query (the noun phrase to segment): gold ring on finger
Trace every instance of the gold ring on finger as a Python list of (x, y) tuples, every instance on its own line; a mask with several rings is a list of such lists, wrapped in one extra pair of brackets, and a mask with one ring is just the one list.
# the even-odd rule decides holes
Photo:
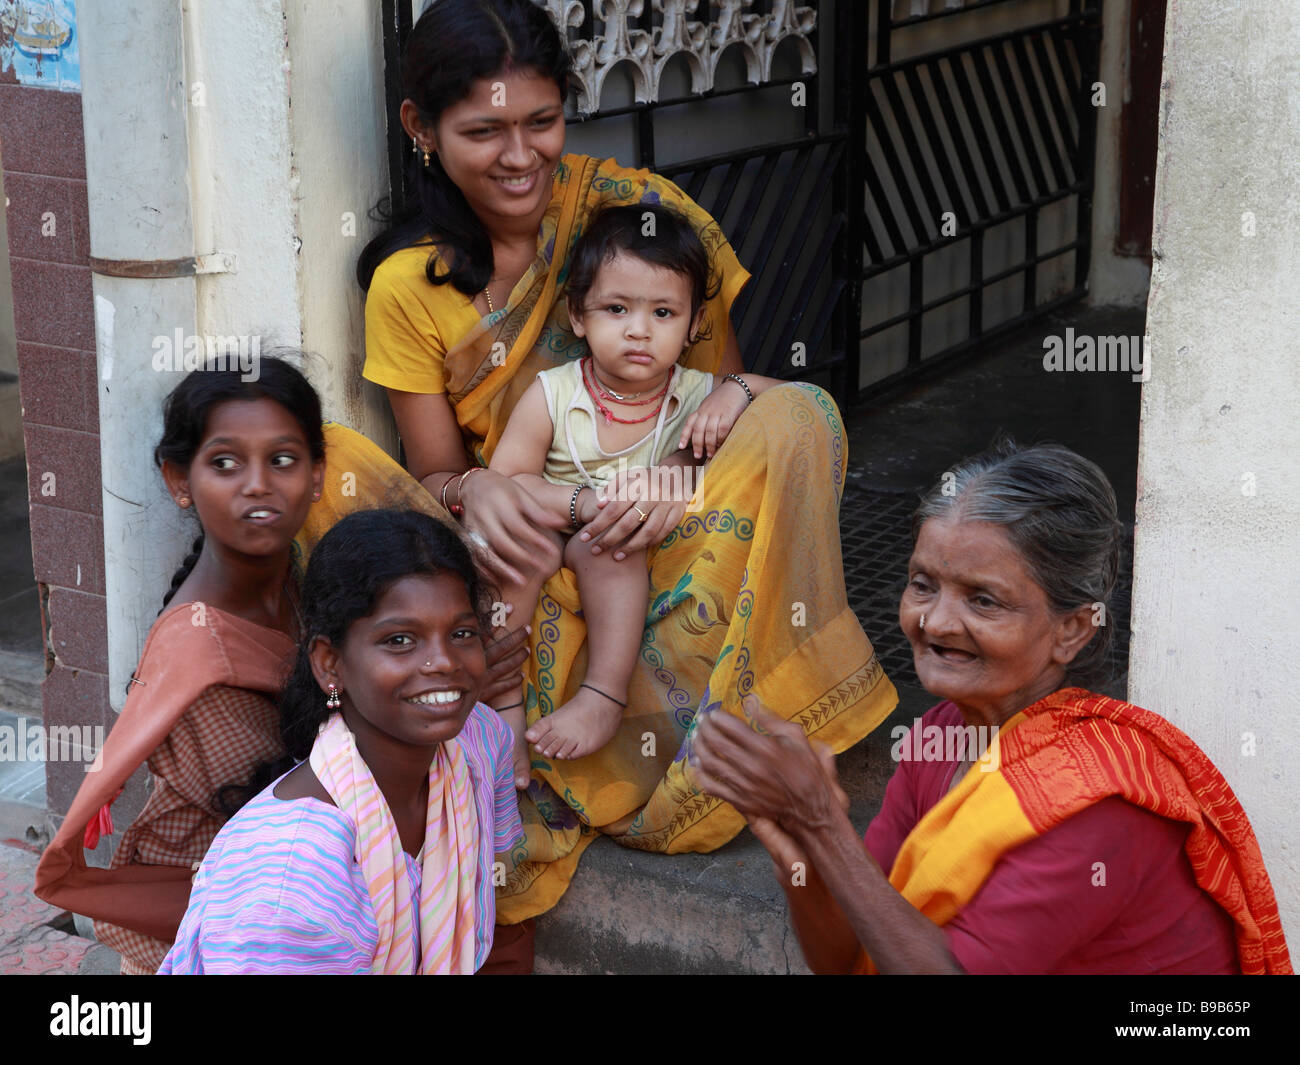
[(648, 519), (648, 513), (644, 512), (633, 502), (632, 506), (634, 510), (636, 510), (640, 517), (638, 523), (642, 523)]

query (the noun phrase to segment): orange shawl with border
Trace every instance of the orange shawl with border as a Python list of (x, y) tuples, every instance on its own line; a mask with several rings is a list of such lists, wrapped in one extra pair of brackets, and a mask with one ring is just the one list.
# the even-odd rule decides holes
[[(1113, 795), (1166, 818), (1191, 825), (1184, 848), (1198, 883), (1233, 919), (1242, 974), (1290, 974), (1292, 969), (1273, 891), (1250, 821), (1225, 779), (1199, 747), (1171, 723), (1145, 709), (1078, 688), (1064, 688), (1023, 710), (1004, 724), (998, 736), (997, 770), (986, 772), (979, 762), (919, 821), (900, 848), (888, 880), (912, 905), (942, 927), (975, 896), (1003, 854), (1044, 833), (1091, 804)], [(864, 952), (855, 971), (875, 972)]]
[(182, 867), (130, 865), (113, 870), (87, 867), (83, 850), (87, 830), (137, 769), (145, 763), (203, 691), (214, 686), (227, 686), (277, 694), (296, 647), (288, 636), (199, 603), (184, 603), (173, 607), (156, 620), (145, 643), (128, 699), (54, 838), (37, 864), (35, 892), (42, 900), (73, 912), (125, 927), (167, 942), (173, 941), (188, 901), (193, 871)]

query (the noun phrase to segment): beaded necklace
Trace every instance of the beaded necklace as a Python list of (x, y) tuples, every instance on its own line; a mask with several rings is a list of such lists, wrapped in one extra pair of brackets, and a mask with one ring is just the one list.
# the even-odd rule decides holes
[(626, 419), (616, 416), (602, 401), (602, 397), (618, 401), (616, 395), (605, 390), (596, 379), (591, 356), (584, 356), (580, 366), (583, 382), (596, 407), (605, 418), (606, 423), (637, 424), (650, 420), (658, 415), (663, 406), (664, 398), (672, 381), (672, 374), (670, 373), (662, 388), (647, 399), (629, 403), (629, 405), (640, 406), (659, 400), (654, 409), (640, 418)]

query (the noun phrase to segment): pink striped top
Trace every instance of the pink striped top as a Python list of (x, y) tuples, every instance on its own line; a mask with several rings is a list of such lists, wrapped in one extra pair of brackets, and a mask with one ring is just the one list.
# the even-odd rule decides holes
[[(338, 808), (313, 799), (280, 800), (273, 795), (273, 783), (234, 816), (217, 835), (198, 875), (176, 940), (160, 968), (159, 974), (368, 974), (379, 937), (374, 910), (355, 852), (356, 828)], [(492, 876), (493, 856), (517, 844), (523, 836), (512, 772), (510, 732), (495, 712), (481, 703), (473, 708), (457, 740), (466, 754), (480, 828), (475, 960), (477, 970), (491, 949), (495, 919), (495, 898)], [(419, 898), (421, 866), (407, 853), (404, 860), (413, 898)], [(419, 922), (413, 922), (413, 958), (419, 960)]]

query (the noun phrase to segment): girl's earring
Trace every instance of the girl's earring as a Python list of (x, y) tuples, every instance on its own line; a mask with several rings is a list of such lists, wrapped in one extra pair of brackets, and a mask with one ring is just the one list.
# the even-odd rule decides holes
[(321, 497), (321, 493), (318, 491), (314, 492), (312, 497), (313, 501), (319, 501)]
[(429, 150), (426, 148), (422, 150), (423, 158), (423, 164), (425, 168), (428, 168), (430, 164), (431, 154)]
[(339, 695), (339, 690), (336, 684), (331, 683), (326, 686), (328, 691), (326, 705), (328, 709), (333, 710), (340, 708), (341, 702)]
[(177, 501), (179, 506), (183, 509), (188, 508), (190, 504), (190, 499), (186, 496), (180, 496)]

